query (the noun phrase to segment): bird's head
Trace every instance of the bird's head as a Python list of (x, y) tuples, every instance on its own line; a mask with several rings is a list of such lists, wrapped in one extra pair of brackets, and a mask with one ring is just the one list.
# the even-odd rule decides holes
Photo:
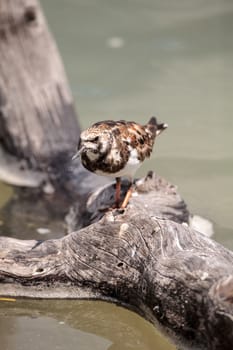
[(86, 130), (85, 130), (81, 133), (79, 142), (77, 152), (73, 157), (72, 159), (74, 159), (80, 156), (82, 157), (83, 155), (87, 156), (90, 160), (96, 160), (102, 155), (107, 153), (107, 152), (111, 146), (111, 135), (109, 132), (100, 130), (97, 128), (90, 128)]

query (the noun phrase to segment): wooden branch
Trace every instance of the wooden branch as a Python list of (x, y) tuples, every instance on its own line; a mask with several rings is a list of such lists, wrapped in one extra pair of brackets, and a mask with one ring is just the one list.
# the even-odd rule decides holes
[[(150, 170), (145, 178), (135, 181), (135, 186), (133, 194), (133, 201), (136, 211), (140, 211), (141, 207), (147, 212), (147, 215), (152, 215), (182, 223), (189, 223), (190, 214), (184, 201), (177, 192), (176, 187)], [(105, 212), (115, 204), (114, 191), (115, 193), (115, 180), (111, 185), (107, 185), (100, 187), (90, 195), (86, 202), (76, 202), (74, 207), (71, 209), (69, 214), (66, 218), (69, 232), (79, 229), (91, 224), (99, 221), (104, 216)], [(123, 180), (121, 188), (121, 200), (123, 200), (130, 184), (127, 180)]]
[(73, 101), (61, 60), (55, 43), (49, 31), (39, 3), (35, 0), (1, 0), (0, 14), (0, 144), (2, 151), (0, 158), (0, 179), (14, 185), (32, 187), (37, 187), (47, 179), (53, 180), (58, 177), (64, 176), (61, 169), (69, 160), (77, 145), (80, 129), (74, 109)]
[[(0, 237), (0, 294), (6, 296), (23, 296), (35, 298), (86, 298), (107, 300), (119, 303), (137, 312), (161, 329), (177, 343), (195, 349), (230, 349), (233, 343), (233, 254), (207, 237), (189, 228), (186, 223), (182, 224), (166, 219), (166, 210), (169, 206), (172, 213), (175, 207), (180, 213), (178, 222), (183, 222), (181, 212), (187, 220), (187, 210), (179, 199), (174, 188), (164, 181), (163, 189), (167, 192), (168, 196), (176, 198), (172, 206), (169, 198), (168, 204), (156, 208), (155, 203), (159, 203), (162, 191), (156, 189), (158, 183), (162, 184), (162, 180), (150, 173), (147, 178), (139, 181), (137, 196), (134, 196), (126, 210), (122, 211), (109, 211), (98, 221), (61, 239), (44, 241), (23, 241), (4, 237)], [(104, 192), (94, 196), (87, 205), (97, 208), (111, 191), (108, 187)], [(152, 212), (157, 209), (157, 216)]]

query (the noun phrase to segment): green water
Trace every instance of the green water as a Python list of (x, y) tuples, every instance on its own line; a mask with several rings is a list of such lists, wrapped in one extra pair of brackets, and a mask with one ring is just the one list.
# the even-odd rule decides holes
[[(43, 0), (42, 5), (64, 61), (65, 67), (83, 128), (102, 119), (125, 119), (145, 122), (152, 115), (157, 115), (160, 120), (169, 124), (169, 128), (159, 139), (153, 156), (141, 169), (137, 175), (144, 175), (147, 170), (153, 169), (177, 185), (192, 212), (207, 218), (214, 223), (215, 235), (212, 237), (233, 250), (233, 219), (232, 215), (233, 199), (233, 137), (233, 106), (232, 102), (233, 80), (233, 2), (229, 0), (153, 0), (107, 0)], [(0, 338), (5, 350), (44, 349), (91, 349), (110, 350), (139, 349), (143, 350), (162, 349), (168, 350), (173, 348), (165, 340), (158, 335), (152, 326), (134, 314), (113, 305), (93, 302), (18, 302), (14, 303), (0, 303)], [(11, 189), (0, 184), (0, 206), (4, 205), (11, 194)]]
[(140, 317), (131, 312), (117, 306), (101, 302), (75, 301), (18, 301), (15, 303), (8, 303), (1, 307), (0, 312), (1, 321), (0, 325), (1, 343), (1, 348), (5, 350), (55, 350), (90, 350), (94, 349), (99, 350), (148, 350), (155, 349), (166, 350), (175, 349), (163, 338), (158, 333), (151, 324), (147, 323)]

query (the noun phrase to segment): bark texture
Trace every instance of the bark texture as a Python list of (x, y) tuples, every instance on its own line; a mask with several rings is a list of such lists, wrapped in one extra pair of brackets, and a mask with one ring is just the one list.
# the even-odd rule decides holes
[[(229, 350), (233, 343), (233, 254), (223, 247), (202, 234), (190, 229), (187, 224), (187, 209), (173, 187), (155, 175), (150, 174), (144, 180), (140, 180), (138, 190), (125, 211), (109, 211), (97, 222), (70, 234), (62, 239), (42, 241), (23, 241), (4, 237), (0, 237), (0, 294), (6, 296), (23, 296), (35, 298), (83, 298), (100, 299), (115, 302), (135, 311), (157, 326), (176, 342), (181, 348)], [(108, 188), (92, 196), (91, 205), (98, 211), (99, 206), (111, 190)], [(179, 212), (177, 222), (166, 219), (175, 211)], [(157, 206), (162, 196), (168, 195), (169, 201)], [(156, 188), (160, 182), (160, 189)], [(90, 217), (90, 222), (94, 219)]]
[[(0, 128), (0, 143), (2, 150), (0, 157), (1, 161), (0, 179), (12, 184), (35, 187), (45, 179), (45, 174), (52, 178), (60, 176), (61, 166), (74, 151), (78, 140), (80, 130), (75, 113), (71, 94), (67, 82), (64, 70), (54, 41), (48, 30), (47, 25), (40, 7), (36, 0), (0, 0)], [(33, 176), (30, 170), (34, 170)]]

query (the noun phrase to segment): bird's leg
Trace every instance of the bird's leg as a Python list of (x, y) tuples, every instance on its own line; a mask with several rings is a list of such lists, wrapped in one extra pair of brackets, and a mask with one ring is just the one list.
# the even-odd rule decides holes
[(116, 184), (115, 199), (115, 204), (116, 208), (119, 208), (120, 206), (120, 202), (121, 186), (121, 179), (120, 177), (116, 177)]
[(130, 182), (130, 187), (129, 187), (124, 199), (120, 207), (121, 209), (125, 209), (128, 204), (129, 201), (133, 191), (133, 184), (134, 183)]

